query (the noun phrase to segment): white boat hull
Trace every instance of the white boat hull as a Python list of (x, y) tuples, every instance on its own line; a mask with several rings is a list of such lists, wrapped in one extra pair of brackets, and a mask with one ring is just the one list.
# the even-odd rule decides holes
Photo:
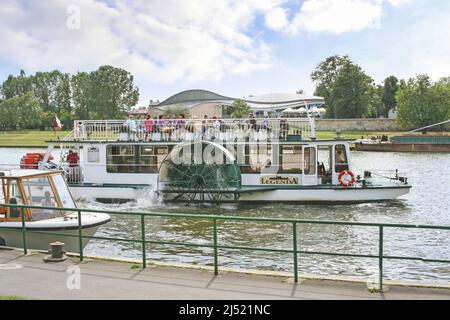
[(409, 188), (394, 187), (390, 188), (355, 188), (343, 189), (345, 188), (327, 189), (281, 189), (262, 192), (258, 192), (241, 194), (239, 201), (242, 202), (269, 202), (273, 201), (288, 202), (321, 203), (325, 202), (334, 203), (351, 203), (360, 202), (383, 201), (396, 199), (409, 193)]
[[(38, 250), (49, 250), (51, 242), (59, 241), (64, 243), (65, 251), (79, 253), (78, 222), (76, 215), (69, 215), (69, 219), (59, 218), (25, 223), (26, 229), (26, 240), (27, 248)], [(23, 248), (23, 238), (21, 224), (20, 222), (4, 222), (0, 224), (0, 244), (8, 247)], [(110, 217), (106, 214), (89, 213), (87, 214), (82, 214), (82, 236), (92, 237), (100, 226), (110, 221)], [(83, 238), (82, 243), (83, 249), (90, 240), (87, 238)], [(41, 232), (56, 233), (54, 234), (46, 234)], [(35, 232), (27, 232), (29, 231), (37, 231)]]
[[(340, 203), (363, 202), (393, 200), (409, 193), (411, 187), (394, 186), (389, 187), (347, 188), (334, 187), (326, 188), (315, 187), (307, 188), (304, 187), (292, 188), (269, 189), (266, 191), (261, 188), (254, 192), (244, 192), (240, 193), (238, 202), (293, 202), (324, 203), (328, 202), (333, 203)], [(114, 201), (129, 201), (152, 196), (148, 193), (149, 189), (123, 186), (119, 187), (107, 187), (101, 186), (81, 187), (71, 186), (71, 190), (75, 197), (79, 199), (92, 199)]]

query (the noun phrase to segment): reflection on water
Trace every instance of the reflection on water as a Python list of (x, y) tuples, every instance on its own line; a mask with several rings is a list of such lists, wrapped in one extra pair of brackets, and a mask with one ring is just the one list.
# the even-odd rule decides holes
[[(147, 190), (136, 202), (121, 205), (101, 204), (91, 201), (80, 204), (81, 207), (100, 208), (111, 210), (216, 214), (238, 216), (373, 222), (450, 225), (450, 154), (418, 154), (353, 152), (352, 156), (355, 172), (360, 174), (365, 170), (377, 170), (398, 169), (407, 176), (413, 187), (410, 194), (398, 200), (388, 202), (344, 205), (295, 205), (283, 204), (239, 205), (227, 204), (220, 207), (209, 205), (197, 206), (165, 205), (160, 202), (151, 190)], [(298, 249), (304, 251), (328, 251), (341, 253), (378, 254), (378, 228), (318, 225), (305, 224), (298, 226)], [(218, 221), (219, 244), (226, 245), (286, 249), (292, 249), (292, 228), (290, 224), (253, 222), (230, 222)], [(412, 256), (437, 259), (450, 259), (450, 231), (385, 229), (384, 253), (390, 256)], [(146, 219), (147, 240), (171, 241), (204, 244), (212, 244), (212, 225), (210, 221), (153, 217)], [(299, 271), (305, 273), (340, 275), (360, 275), (374, 277), (378, 276), (378, 260), (372, 259), (300, 254), (299, 259)], [(220, 266), (267, 270), (293, 271), (293, 259), (291, 254), (221, 249), (219, 259)], [(449, 264), (427, 263), (416, 261), (385, 260), (385, 277), (392, 279), (421, 279), (438, 282), (448, 282), (450, 278), (450, 268)], [(147, 244), (147, 258), (153, 260), (208, 265), (212, 265), (212, 249)], [(86, 249), (86, 254), (141, 258), (140, 243), (123, 243), (100, 241), (91, 241)], [(113, 216), (110, 223), (101, 227), (98, 235), (140, 239), (140, 218), (125, 216)], [(0, 149), (2, 155), (6, 154), (6, 160), (18, 161), (25, 150)]]

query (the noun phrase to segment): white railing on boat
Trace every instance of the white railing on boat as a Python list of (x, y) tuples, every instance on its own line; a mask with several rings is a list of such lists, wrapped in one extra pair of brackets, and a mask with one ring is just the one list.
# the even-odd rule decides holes
[(303, 139), (315, 138), (314, 120), (310, 118), (258, 118), (254, 119), (172, 119), (164, 119), (164, 125), (158, 125), (158, 120), (154, 119), (153, 129), (149, 133), (142, 119), (142, 125), (136, 127), (125, 120), (74, 120), (74, 130), (62, 140), (65, 141), (177, 141), (210, 140), (228, 141), (249, 139), (256, 140), (269, 140), (273, 141), (280, 140), (295, 141)]

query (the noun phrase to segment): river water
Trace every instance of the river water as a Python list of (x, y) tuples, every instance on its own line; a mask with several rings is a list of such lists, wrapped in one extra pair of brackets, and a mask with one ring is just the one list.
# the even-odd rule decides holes
[[(267, 217), (416, 224), (450, 225), (450, 154), (367, 153), (363, 152), (352, 152), (352, 162), (356, 173), (361, 173), (365, 170), (382, 171), (398, 169), (407, 176), (413, 186), (411, 193), (398, 200), (380, 203), (337, 205), (298, 205), (280, 204), (204, 206), (163, 205), (150, 189), (148, 195), (132, 203), (119, 205), (103, 204), (92, 201), (80, 203), (79, 207), (100, 209), (217, 214), (256, 217)], [(378, 228), (314, 225), (298, 225), (298, 250), (377, 255), (378, 251)], [(450, 231), (395, 229), (385, 229), (384, 254), (392, 256), (411, 256), (434, 259), (450, 259)], [(288, 224), (259, 223), (254, 222), (218, 222), (219, 244), (271, 248), (292, 249), (292, 227)], [(147, 218), (146, 231), (147, 240), (187, 242), (210, 244), (212, 240), (211, 222), (188, 219), (155, 218)], [(301, 273), (374, 277), (378, 275), (378, 259), (312, 255), (299, 255), (299, 269)], [(266, 270), (293, 271), (292, 254), (220, 249), (219, 266)], [(442, 283), (450, 281), (450, 265), (417, 261), (384, 260), (384, 270), (386, 279), (419, 280)], [(151, 260), (207, 265), (213, 265), (212, 250), (208, 248), (178, 247), (148, 244), (147, 258)], [(137, 258), (141, 257), (140, 244), (122, 243), (96, 240), (89, 243), (84, 252), (92, 255)], [(140, 239), (140, 221), (135, 217), (112, 216), (112, 221), (99, 229), (96, 235)], [(18, 164), (23, 153), (37, 150), (0, 148), (1, 164), (10, 163)]]

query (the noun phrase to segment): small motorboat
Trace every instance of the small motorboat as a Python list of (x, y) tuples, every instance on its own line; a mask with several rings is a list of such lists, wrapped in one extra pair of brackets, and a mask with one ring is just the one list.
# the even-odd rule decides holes
[[(52, 242), (59, 241), (65, 243), (65, 251), (70, 252), (79, 252), (79, 224), (77, 212), (63, 209), (76, 209), (76, 204), (61, 171), (55, 171), (24, 169), (18, 170), (0, 170), (1, 187), (0, 192), (0, 246), (15, 247), (23, 247), (22, 220), (22, 209), (26, 234), (26, 244), (28, 249), (48, 250)], [(93, 236), (100, 226), (110, 221), (110, 216), (102, 213), (81, 212), (81, 226), (83, 236)], [(82, 247), (87, 245), (89, 238), (83, 238)], [(32, 206), (32, 208), (24, 207), (15, 207), (14, 205)], [(48, 234), (42, 232), (53, 233)]]

